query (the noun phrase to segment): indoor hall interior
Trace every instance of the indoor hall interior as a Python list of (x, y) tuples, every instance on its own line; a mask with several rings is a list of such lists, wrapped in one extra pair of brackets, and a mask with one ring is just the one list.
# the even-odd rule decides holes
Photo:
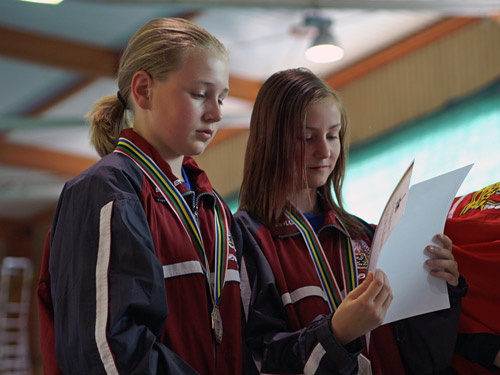
[[(473, 167), (457, 194), (463, 195), (499, 181), (500, 133), (500, 1), (352, 0), (213, 0), (162, 1), (158, 0), (65, 0), (55, 5), (16, 0), (2, 0), (0, 4), (0, 301), (0, 330), (9, 331), (8, 345), (0, 343), (0, 358), (15, 358), (23, 374), (42, 374), (35, 293), (44, 242), (64, 183), (96, 162), (99, 156), (90, 146), (85, 115), (97, 98), (117, 92), (115, 74), (120, 54), (135, 31), (150, 19), (160, 17), (182, 17), (201, 25), (221, 40), (230, 51), (230, 95), (224, 103), (221, 127), (213, 141), (196, 160), (209, 176), (214, 186), (234, 211), (243, 174), (243, 162), (253, 101), (266, 78), (276, 71), (296, 67), (307, 67), (327, 81), (343, 98), (351, 123), (349, 164), (344, 189), (347, 209), (371, 223), (377, 223), (389, 195), (410, 162), (415, 160), (412, 184), (472, 163)], [(315, 62), (308, 60), (305, 52), (323, 31), (329, 32), (344, 54), (337, 61)], [(4, 317), (9, 317), (15, 328), (7, 328)]]

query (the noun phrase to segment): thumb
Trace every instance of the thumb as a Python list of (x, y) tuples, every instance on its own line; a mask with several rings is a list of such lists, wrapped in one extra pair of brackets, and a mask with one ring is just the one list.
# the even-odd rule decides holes
[(364, 281), (348, 294), (353, 299), (357, 298), (361, 295), (367, 290), (374, 278), (374, 272), (370, 271)]

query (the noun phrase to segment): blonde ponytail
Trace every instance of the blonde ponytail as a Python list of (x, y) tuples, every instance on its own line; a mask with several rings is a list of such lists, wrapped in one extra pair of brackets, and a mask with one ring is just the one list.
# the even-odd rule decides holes
[(96, 102), (86, 117), (90, 120), (90, 135), (91, 143), (101, 157), (102, 157), (112, 152), (116, 146), (121, 131), (132, 126), (130, 121), (128, 120), (125, 108), (116, 95), (110, 95), (102, 98)]

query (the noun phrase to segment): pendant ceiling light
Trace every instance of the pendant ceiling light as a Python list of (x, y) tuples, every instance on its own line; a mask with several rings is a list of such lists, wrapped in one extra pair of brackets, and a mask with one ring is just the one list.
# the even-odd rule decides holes
[(34, 3), (45, 4), (56, 5), (62, 2), (64, 0), (21, 0), (19, 1), (30, 2)]
[(340, 60), (344, 55), (343, 49), (339, 46), (330, 30), (332, 24), (332, 20), (316, 15), (315, 15), (305, 17), (305, 25), (316, 28), (318, 32), (311, 46), (305, 52), (307, 59), (313, 62), (322, 63), (332, 62)]

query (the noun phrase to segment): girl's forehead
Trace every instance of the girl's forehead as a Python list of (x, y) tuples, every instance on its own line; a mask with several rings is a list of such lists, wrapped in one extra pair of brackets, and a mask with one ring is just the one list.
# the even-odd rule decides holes
[(202, 47), (193, 46), (195, 47), (190, 47), (185, 50), (180, 56), (180, 62), (185, 64), (190, 63), (194, 61), (205, 60), (219, 60), (229, 65), (229, 56), (216, 48)]
[(198, 82), (203, 82), (226, 88), (228, 86), (229, 76), (229, 62), (226, 56), (216, 50), (212, 50), (200, 48), (193, 48), (185, 52), (185, 53), (180, 60), (177, 69), (171, 72), (170, 77), (185, 82), (183, 83)]

